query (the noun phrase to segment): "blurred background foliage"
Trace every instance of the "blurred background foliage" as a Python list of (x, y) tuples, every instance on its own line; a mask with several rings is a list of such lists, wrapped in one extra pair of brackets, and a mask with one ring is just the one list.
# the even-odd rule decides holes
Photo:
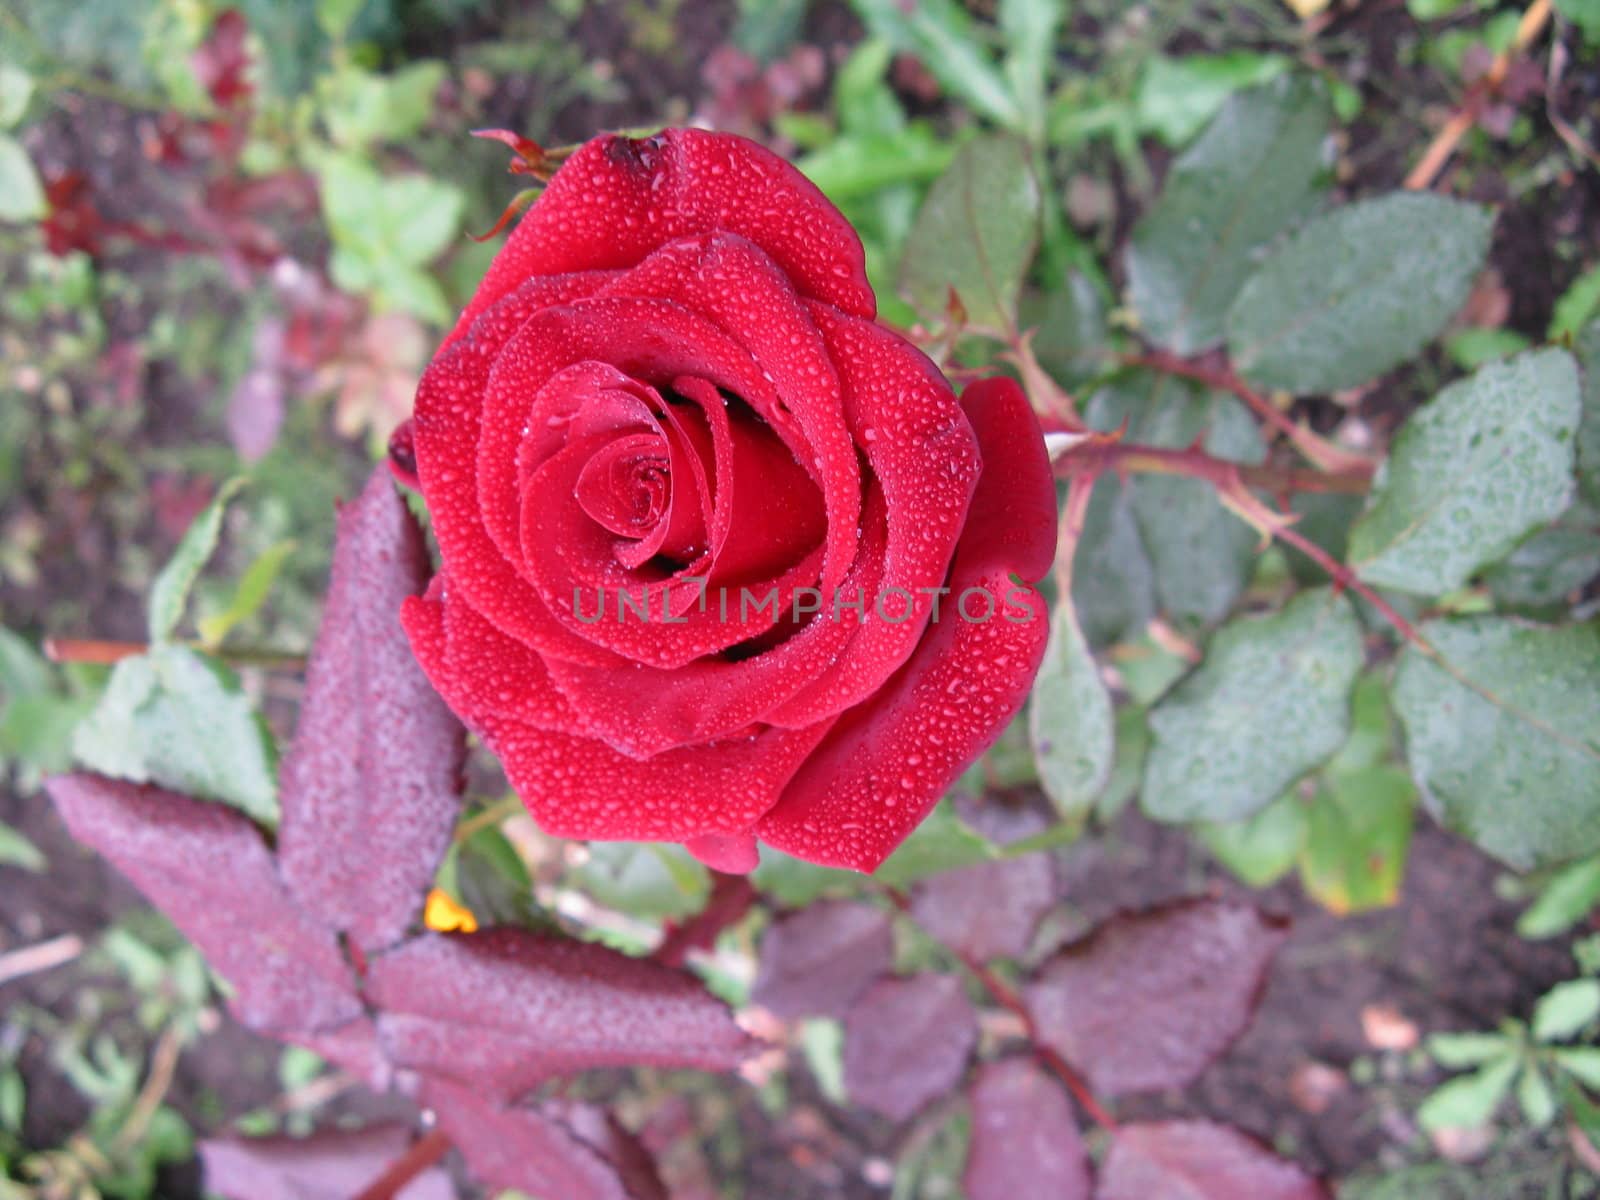
[[(416, 376), (485, 268), (498, 239), (480, 242), (517, 190), (501, 150), (467, 131), (506, 127), (555, 147), (610, 129), (697, 122), (761, 138), (798, 163), (860, 230), (884, 320), (906, 329), (957, 373), (1017, 352), (1021, 336), (1096, 429), (1128, 423), (1142, 441), (1258, 464), (1269, 450), (1247, 413), (1220, 392), (1122, 369), (1143, 338), (1186, 355), (1210, 350), (1234, 291), (1214, 298), (1216, 329), (1174, 333), (1137, 281), (1137, 255), (1162, 263), (1211, 236), (1206, 195), (1238, 146), (1210, 130), (1248, 121), (1311, 122), (1305, 195), (1346, 201), (1395, 189), (1451, 114), (1472, 111), (1443, 190), (1501, 210), (1465, 304), (1430, 349), (1369, 386), (1300, 400), (1295, 414), (1354, 448), (1378, 451), (1418, 404), (1452, 378), (1547, 340), (1600, 356), (1600, 195), (1593, 164), (1600, 128), (1600, 9), (1590, 0), (1559, 0), (1546, 39), (1487, 87), (1496, 55), (1514, 51), (1524, 9), (1492, 0), (1247, 0), (1229, 5), (1171, 1), (623, 0), (0, 0), (0, 763), (10, 775), (0, 843), (0, 983), (0, 1172), (0, 1196), (193, 1195), (195, 1133), (300, 1131), (364, 1108), (313, 1056), (255, 1046), (219, 1014), (213, 982), (192, 951), (68, 844), (36, 796), (41, 775), (139, 741), (146, 757), (122, 770), (221, 786), (219, 799), (270, 811), (272, 740), (292, 715), (297, 683), (272, 667), (309, 645), (326, 576), (333, 512), (409, 410)], [(1184, 813), (1176, 835), (1133, 811), (1153, 736), (1147, 718), (1231, 617), (1266, 610), (1325, 575), (1295, 552), (1268, 550), (1195, 480), (1104, 481), (1089, 512), (1073, 592), (1082, 639), (1047, 668), (1066, 715), (1106, 704), (1097, 762), (1062, 761), (1039, 744), (1075, 745), (1072, 728), (1016, 726), (884, 871), (891, 886), (1035, 853), (1071, 858), (1081, 833), (1153, 872), (1104, 893), (1129, 905), (1227, 874), (1311, 912), (1449, 904), (1457, 851), (1416, 826), (1418, 793), (1403, 765), (1390, 659), (1356, 666), (1349, 733), (1243, 820)], [(954, 1198), (964, 1142), (960, 1114), (922, 1123), (908, 1139), (816, 1114), (839, 1100), (838, 1027), (814, 1020), (795, 1034), (795, 1065), (761, 1081), (762, 1125), (710, 1082), (639, 1072), (622, 1090), (638, 1122), (676, 1112), (695, 1134), (667, 1162), (698, 1187), (768, 1158), (782, 1194)], [(1482, 1144), (1431, 1135), (1411, 1118), (1450, 1062), (1364, 1028), (1365, 1043), (1338, 1048), (1344, 1122), (1313, 1147), (1356, 1197), (1594, 1195), (1596, 1116), (1581, 1091), (1562, 1097), (1563, 1123), (1474, 1110)], [(474, 920), (565, 923), (636, 951), (705, 902), (711, 879), (675, 846), (564, 846), (539, 837), (486, 768), (439, 889)], [(1391, 596), (1407, 617), (1496, 612), (1593, 624), (1600, 551), (1592, 491), (1469, 584), (1435, 597)], [(1600, 858), (1511, 875), (1475, 857), (1476, 880), (1528, 940), (1568, 935), (1600, 900)], [(1480, 1004), (1418, 992), (1419, 1021), (1489, 1027), (1574, 971), (1565, 946), (1518, 943), (1487, 967), (1516, 985)], [(777, 906), (864, 891), (860, 878), (769, 855), (754, 881)], [(736, 1004), (747, 995), (758, 919), (734, 930), (701, 970)], [(1307, 536), (1340, 555), (1360, 501), (1317, 494), (1295, 500)], [(964, 244), (992, 249), (1000, 277), (949, 302)], [(1067, 895), (1041, 927), (1035, 955), (1081, 926), (1086, 900)], [(1359, 923), (1327, 938), (1358, 964), (1393, 927)], [(105, 661), (49, 662), (45, 636), (93, 639)], [(1325, 1110), (1299, 1097), (1277, 1140), (1304, 1141)], [(1029, 815), (1003, 828), (974, 812), (996, 796)], [(1292, 1084), (1237, 1078), (1217, 1103)], [(149, 640), (164, 645), (136, 668), (110, 662)], [(1218, 169), (1185, 194), (1177, 184), (1207, 160)], [(167, 612), (146, 611), (145, 598), (165, 577)], [(900, 948), (910, 966), (938, 951), (913, 940)], [(1446, 947), (1477, 935), (1459, 924), (1435, 933)], [(1264, 255), (1243, 254), (1235, 292)]]

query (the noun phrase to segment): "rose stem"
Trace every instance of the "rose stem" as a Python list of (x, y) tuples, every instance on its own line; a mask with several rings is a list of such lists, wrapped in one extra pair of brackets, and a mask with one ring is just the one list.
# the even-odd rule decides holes
[[(44, 638), (43, 651), (48, 660), (58, 663), (80, 663), (112, 665), (124, 659), (146, 653), (150, 647), (143, 642), (53, 637)], [(217, 656), (237, 665), (293, 671), (302, 670), (306, 664), (306, 656), (262, 649), (240, 648), (223, 651)], [(181, 643), (212, 654), (218, 652), (196, 644)]]
[(355, 1200), (392, 1200), (411, 1182), (424, 1171), (437, 1163), (451, 1147), (450, 1139), (441, 1129), (435, 1128), (413, 1143), (405, 1153), (391, 1163), (379, 1177), (356, 1195)]

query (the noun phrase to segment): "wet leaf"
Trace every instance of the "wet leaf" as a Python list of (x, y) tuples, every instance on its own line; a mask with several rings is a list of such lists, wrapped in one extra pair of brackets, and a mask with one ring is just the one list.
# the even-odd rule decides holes
[(1265, 84), (1285, 74), (1292, 64), (1285, 56), (1244, 51), (1233, 51), (1214, 55), (1186, 53), (1180, 56), (1155, 55), (1144, 62), (1134, 100), (1140, 126), (1173, 147), (1184, 145), (1218, 115), (1230, 98), (1244, 89)]
[(1365, 383), (1411, 357), (1438, 334), (1463, 305), (1486, 258), (1494, 216), (1489, 209), (1426, 193), (1403, 191), (1341, 207), (1305, 225), (1287, 244), (1273, 253), (1243, 287), (1226, 318), (1228, 350), (1236, 367), (1255, 386), (1302, 393), (1336, 391)]
[(1170, 1121), (1150, 1124), (1124, 1125), (1116, 1135), (1102, 1168), (1096, 1200), (1248, 1200), (1331, 1200), (1327, 1188), (1294, 1164), (1277, 1157), (1248, 1136), (1230, 1127), (1203, 1121)]
[(882, 910), (860, 902), (834, 901), (814, 904), (776, 920), (762, 938), (757, 975), (750, 998), (782, 1018), (842, 1015), (869, 984), (892, 967), (893, 939), (890, 921)]
[(424, 935), (374, 960), (367, 978), (367, 998), (377, 1009), (381, 1040), (395, 1064), (469, 1084), (484, 1094), (510, 1098), (548, 1077), (603, 1066), (673, 1066), (726, 1071), (738, 1065), (749, 1045), (726, 1009), (689, 974), (629, 957), (601, 946), (504, 927), (471, 934)]
[[(374, 1181), (405, 1152), (413, 1137), (406, 1125), (388, 1123), (355, 1130), (328, 1130), (305, 1137), (231, 1137), (203, 1140), (198, 1146), (207, 1194), (230, 1200), (348, 1200)], [(453, 1200), (455, 1191), (447, 1171), (432, 1167), (396, 1194), (396, 1200)]]
[[(1129, 484), (1139, 537), (1153, 566), (1160, 607), (1168, 614), (1212, 624), (1226, 615), (1242, 591), (1254, 558), (1258, 535), (1221, 505), (1213, 488), (1203, 481), (1151, 474)], [(1259, 463), (1266, 453), (1257, 425), (1236, 398), (1219, 393), (1207, 393), (1162, 376), (1138, 386), (1103, 390), (1092, 398), (1086, 414), (1090, 427), (1111, 431), (1127, 420), (1129, 440), (1171, 449), (1184, 449), (1199, 443), (1208, 454), (1239, 463)], [(1085, 563), (1074, 574), (1091, 567)]]
[(1084, 529), (1075, 552), (1072, 598), (1081, 629), (1091, 645), (1101, 646), (1138, 637), (1156, 612), (1155, 572), (1140, 535), (1133, 508), (1133, 487), (1108, 474), (1097, 480), (1085, 518)]
[(1041, 196), (1025, 144), (1011, 137), (991, 136), (969, 141), (931, 188), (906, 241), (897, 290), (927, 318), (938, 320), (947, 312), (950, 290), (957, 292), (972, 327), (999, 334), (1015, 328), (1020, 286), (1037, 246)]
[(1377, 766), (1349, 773), (1330, 773), (1309, 811), (1309, 831), (1301, 864), (1301, 879), (1308, 893), (1331, 912), (1341, 915), (1392, 905), (1398, 898), (1414, 821), (1416, 790), (1402, 768)]
[(1147, 763), (1142, 801), (1146, 811), (1160, 821), (1237, 820), (1258, 811), (1341, 746), (1350, 728), (1350, 692), (1364, 661), (1359, 625), (1349, 601), (1325, 588), (1301, 593), (1278, 614), (1237, 619), (1215, 635), (1202, 665), (1150, 711), (1153, 742)]
[(1590, 503), (1600, 504), (1600, 320), (1589, 326), (1578, 338), (1574, 347), (1583, 373), (1582, 412), (1577, 438), (1577, 457), (1579, 486)]
[(1173, 162), (1160, 196), (1133, 231), (1126, 260), (1130, 297), (1144, 336), (1158, 345), (1185, 356), (1221, 344), (1228, 307), (1275, 238), (1317, 205), (1332, 113), (1320, 84), (1303, 77), (1284, 77), (1232, 97), (1197, 142)]
[(1037, 974), (1025, 996), (1043, 1039), (1085, 1074), (1097, 1095), (1112, 1096), (1184, 1086), (1193, 1080), (1243, 1032), (1252, 1017), (1272, 958), (1287, 936), (1284, 923), (1241, 903), (1194, 899), (1140, 913), (1119, 915), (1055, 955)]
[(1097, 665), (1077, 622), (1071, 603), (1058, 601), (1052, 614), (1050, 639), (1029, 700), (1029, 733), (1041, 786), (1066, 820), (1083, 821), (1108, 780), (1115, 751), (1113, 705)]
[(161, 789), (85, 773), (53, 777), (46, 785), (72, 835), (106, 857), (185, 934), (237, 993), (230, 1007), (244, 1024), (260, 1031), (328, 1029), (360, 1016), (361, 1007), (333, 933), (317, 925), (298, 908), (279, 879), (273, 858), (255, 825), (235, 810)]
[(972, 1137), (962, 1185), (969, 1200), (1015, 1200), (1035, 1196), (1059, 1200), (1089, 1200), (1091, 1189), (1089, 1162), (1071, 1105), (1060, 1084), (1029, 1058), (1011, 1058), (984, 1065), (969, 1092), (972, 1113)]
[(232, 672), (216, 661), (180, 645), (164, 644), (118, 663), (96, 707), (77, 727), (72, 744), (76, 760), (100, 773), (136, 782), (149, 782), (234, 806), (264, 824), (276, 823), (278, 812), (275, 774), (276, 752), (266, 727)]
[(1002, 957), (1018, 958), (1025, 955), (1039, 921), (1055, 902), (1056, 872), (1050, 854), (1041, 852), (941, 873), (919, 883), (913, 893), (911, 914), (916, 923), (945, 946), (980, 960)]
[(1530, 615), (1554, 617), (1562, 615), (1571, 597), (1600, 572), (1600, 533), (1578, 528), (1552, 528), (1538, 532), (1523, 542), (1508, 556), (1485, 573), (1484, 578), (1500, 610), (1522, 612)]
[(1484, 617), (1426, 623), (1421, 632), (1472, 688), (1409, 645), (1401, 654), (1392, 699), (1406, 732), (1409, 763), (1426, 805), (1440, 822), (1474, 841), (1481, 849), (1520, 871), (1563, 862), (1600, 851), (1600, 625), (1543, 627), (1505, 618)]
[(1527, 533), (1560, 515), (1573, 498), (1573, 440), (1581, 410), (1576, 364), (1565, 351), (1545, 350), (1490, 365), (1446, 389), (1407, 419), (1377, 477), (1369, 506), (1350, 534), (1348, 561), (1367, 583), (1436, 596), (1461, 586), (1479, 568), (1508, 554)]
[(590, 1106), (549, 1101), (536, 1108), (503, 1106), (485, 1097), (476, 1089), (431, 1079), (423, 1091), (423, 1101), (436, 1111), (441, 1127), (462, 1154), (474, 1179), (493, 1188), (512, 1188), (532, 1196), (564, 1200), (668, 1200), (646, 1150), (605, 1112)]
[(424, 588), (430, 568), (421, 532), (382, 466), (358, 497), (340, 511), (328, 599), (310, 662), (298, 727), (283, 767), (283, 820), (278, 845), (284, 878), (305, 907), (370, 951), (395, 943), (413, 923), (449, 841), (459, 809), (464, 732), (418, 666), (398, 619), (401, 602)]
[(182, 617), (196, 579), (216, 549), (226, 508), (245, 482), (242, 477), (235, 477), (223, 485), (210, 503), (194, 520), (183, 536), (172, 557), (153, 581), (148, 599), (148, 634), (151, 642), (160, 643), (170, 638)]
[(977, 1017), (959, 979), (953, 975), (926, 973), (912, 976), (880, 979), (859, 998), (845, 1017), (844, 1065), (846, 1089), (854, 1102), (897, 1121), (904, 1121), (935, 1098), (951, 1092), (961, 1077), (977, 1040)]

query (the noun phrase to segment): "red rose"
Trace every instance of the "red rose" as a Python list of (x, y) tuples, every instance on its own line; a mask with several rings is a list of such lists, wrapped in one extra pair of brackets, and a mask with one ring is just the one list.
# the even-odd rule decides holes
[(586, 839), (680, 840), (711, 866), (741, 872), (756, 865), (756, 838), (810, 861), (871, 870), (907, 835), (1023, 705), (1048, 633), (1041, 598), (1024, 583), (1046, 574), (1054, 551), (1054, 493), (1040, 430), (1019, 388), (999, 378), (970, 386), (960, 404), (931, 361), (879, 324), (858, 237), (834, 207), (791, 166), (743, 137), (672, 129), (644, 141), (604, 135), (576, 150), (518, 226), (420, 384), (411, 434), (415, 465), (441, 550), (442, 568), (425, 597), (408, 601), (402, 617), (419, 660), (444, 698), (495, 752), (536, 821), (550, 833)]

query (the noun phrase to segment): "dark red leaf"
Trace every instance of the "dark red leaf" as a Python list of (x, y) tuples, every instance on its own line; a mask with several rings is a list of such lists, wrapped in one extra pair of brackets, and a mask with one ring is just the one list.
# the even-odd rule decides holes
[[(356, 1130), (322, 1132), (306, 1137), (227, 1138), (202, 1141), (199, 1146), (206, 1192), (231, 1200), (350, 1200), (406, 1151), (413, 1135), (405, 1125), (387, 1124)], [(454, 1200), (455, 1191), (446, 1172), (436, 1168), (425, 1171), (396, 1194), (397, 1200)]]
[(464, 732), (418, 667), (398, 620), (402, 600), (422, 590), (431, 571), (421, 532), (397, 492), (385, 467), (374, 471), (360, 497), (340, 511), (330, 588), (320, 631), (311, 657), (297, 734), (284, 763), (279, 851), (285, 880), (307, 909), (370, 951), (398, 942), (420, 912), (425, 894), (448, 845), (458, 810)]
[(217, 106), (229, 108), (248, 100), (254, 90), (246, 75), (250, 65), (247, 43), (249, 27), (245, 17), (237, 10), (229, 9), (219, 15), (206, 39), (191, 55), (191, 66), (198, 81)]
[(1203, 1121), (1174, 1121), (1121, 1127), (1102, 1166), (1096, 1200), (1330, 1200), (1326, 1187), (1295, 1165), (1277, 1157), (1235, 1128)]
[(48, 789), (73, 836), (105, 855), (183, 932), (238, 993), (230, 1006), (242, 1023), (261, 1031), (319, 1030), (337, 1026), (358, 1017), (362, 1010), (334, 935), (301, 911), (280, 881), (271, 854), (255, 826), (237, 810), (167, 791), (86, 773), (51, 778)]
[(882, 910), (862, 903), (834, 901), (816, 903), (776, 921), (762, 939), (758, 974), (751, 993), (752, 999), (782, 1018), (842, 1015), (872, 980), (892, 968), (893, 940), (890, 920)]
[(846, 1090), (854, 1101), (896, 1120), (905, 1120), (930, 1101), (953, 1090), (960, 1079), (977, 1039), (976, 1014), (956, 976), (927, 973), (908, 977), (882, 979), (868, 988), (846, 1015), (843, 1063)]
[(601, 946), (507, 927), (472, 934), (426, 935), (374, 960), (367, 978), (367, 998), (377, 1009), (381, 1041), (395, 1065), (471, 1083), (484, 1094), (512, 1098), (547, 1077), (603, 1066), (657, 1065), (730, 1071), (751, 1046), (725, 1006), (686, 972), (631, 958)]
[(547, 1104), (539, 1109), (500, 1107), (474, 1089), (434, 1080), (424, 1090), (423, 1101), (435, 1110), (440, 1126), (463, 1155), (473, 1179), (494, 1188), (511, 1188), (536, 1196), (562, 1200), (668, 1200), (647, 1152), (624, 1130), (599, 1110), (572, 1104)]
[(1027, 1000), (1043, 1039), (1087, 1075), (1093, 1091), (1104, 1096), (1181, 1086), (1193, 1080), (1241, 1034), (1251, 1019), (1273, 955), (1286, 937), (1286, 923), (1241, 903), (1201, 900), (1175, 903), (1142, 914), (1117, 916), (1049, 960), (1027, 991)]
[(1021, 1200), (1035, 1196), (1059, 1200), (1088, 1200), (1091, 1189), (1089, 1163), (1069, 1099), (1058, 1083), (1029, 1058), (1012, 1058), (984, 1065), (969, 1093), (972, 1109), (972, 1138), (962, 1186), (969, 1200)]
[(911, 914), (914, 920), (933, 937), (953, 949), (982, 961), (996, 957), (1020, 957), (1026, 952), (1039, 921), (1054, 902), (1056, 883), (1054, 862), (1048, 853), (1037, 853), (1009, 860), (983, 863), (938, 874), (917, 885), (913, 892)]

